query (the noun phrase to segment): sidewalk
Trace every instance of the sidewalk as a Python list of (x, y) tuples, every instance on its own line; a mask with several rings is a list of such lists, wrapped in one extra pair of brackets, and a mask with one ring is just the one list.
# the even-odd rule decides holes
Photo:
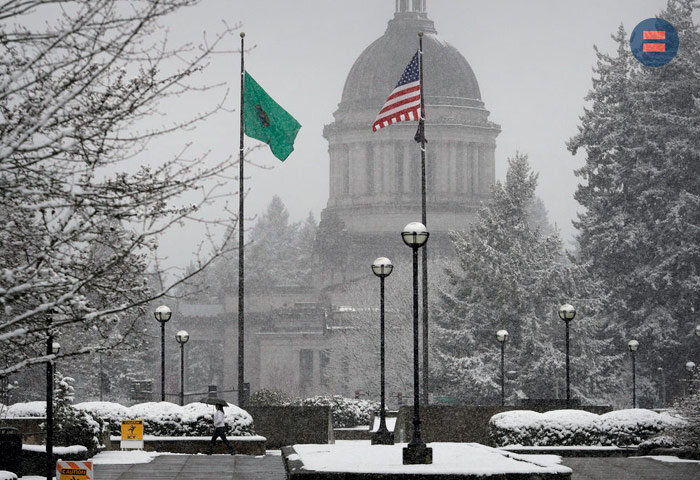
[(281, 456), (271, 456), (257, 457), (245, 455), (232, 456), (228, 455), (159, 455), (151, 463), (141, 464), (114, 464), (107, 465), (101, 464), (95, 465), (95, 478), (102, 480), (259, 480), (285, 480), (286, 476)]
[(562, 463), (573, 470), (571, 480), (680, 480), (700, 480), (700, 463), (685, 462), (681, 463), (671, 463), (659, 461), (649, 458), (602, 458), (571, 457), (562, 459)]

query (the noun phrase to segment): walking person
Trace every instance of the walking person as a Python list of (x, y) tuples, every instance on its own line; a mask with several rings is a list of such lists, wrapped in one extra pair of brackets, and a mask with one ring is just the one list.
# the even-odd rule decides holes
[(231, 455), (235, 455), (235, 450), (226, 437), (226, 424), (225, 424), (223, 407), (221, 404), (217, 404), (214, 414), (214, 430), (207, 455), (211, 455), (213, 452), (215, 443), (218, 437), (220, 437), (229, 450)]

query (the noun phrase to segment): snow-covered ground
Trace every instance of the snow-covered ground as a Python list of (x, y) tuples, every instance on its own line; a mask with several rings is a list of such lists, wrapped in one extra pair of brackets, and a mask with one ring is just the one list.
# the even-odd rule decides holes
[(433, 448), (433, 465), (402, 465), (402, 450), (407, 444), (398, 444), (389, 446), (360, 444), (348, 442), (334, 445), (318, 444), (293, 445), (299, 458), (304, 464), (304, 469), (320, 471), (371, 473), (390, 473), (465, 474), (484, 475), (514, 473), (570, 473), (571, 469), (560, 464), (560, 457), (551, 455), (541, 456), (526, 456), (509, 453), (474, 443), (429, 443), (429, 447)]
[(103, 451), (92, 458), (93, 464), (135, 464), (150, 463), (156, 456), (161, 455), (161, 453), (155, 452), (149, 452), (138, 450), (131, 451)]

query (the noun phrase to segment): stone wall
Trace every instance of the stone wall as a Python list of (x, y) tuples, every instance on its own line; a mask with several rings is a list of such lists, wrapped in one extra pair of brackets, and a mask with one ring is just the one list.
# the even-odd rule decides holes
[(332, 425), (331, 410), (329, 406), (315, 406), (311, 407), (293, 406), (250, 406), (245, 408), (253, 418), (255, 433), (267, 437), (267, 448), (278, 448), (299, 443), (312, 443), (319, 444), (334, 443), (334, 437)]
[[(421, 430), (423, 442), (474, 442), (489, 445), (489, 420), (495, 414), (507, 411), (528, 409), (541, 413), (550, 410), (534, 404), (528, 408), (511, 406), (450, 406), (432, 405), (420, 408)], [(412, 439), (413, 429), (412, 421), (413, 415), (413, 406), (401, 406), (398, 415), (394, 436), (395, 442), (408, 442)], [(612, 408), (605, 406), (583, 406), (578, 409), (598, 414), (609, 412)]]

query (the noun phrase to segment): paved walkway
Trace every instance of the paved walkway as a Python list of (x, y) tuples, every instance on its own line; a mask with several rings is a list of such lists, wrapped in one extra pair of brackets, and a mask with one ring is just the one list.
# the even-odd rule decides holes
[(95, 478), (101, 480), (254, 480), (285, 480), (286, 476), (281, 456), (271, 456), (257, 457), (245, 455), (232, 456), (228, 455), (162, 455), (156, 457), (152, 462), (144, 464), (124, 465), (95, 465)]
[[(104, 480), (285, 480), (286, 476), (281, 456), (275, 455), (268, 455), (261, 457), (242, 455), (231, 456), (227, 455), (162, 455), (156, 457), (151, 463), (130, 465), (95, 465), (95, 479)], [(646, 458), (564, 458), (562, 463), (574, 470), (571, 480), (700, 480), (700, 463), (668, 463)]]
[(576, 458), (570, 457), (562, 459), (562, 463), (573, 469), (572, 480), (696, 480), (700, 479), (700, 463), (675, 463), (663, 462), (647, 458)]

